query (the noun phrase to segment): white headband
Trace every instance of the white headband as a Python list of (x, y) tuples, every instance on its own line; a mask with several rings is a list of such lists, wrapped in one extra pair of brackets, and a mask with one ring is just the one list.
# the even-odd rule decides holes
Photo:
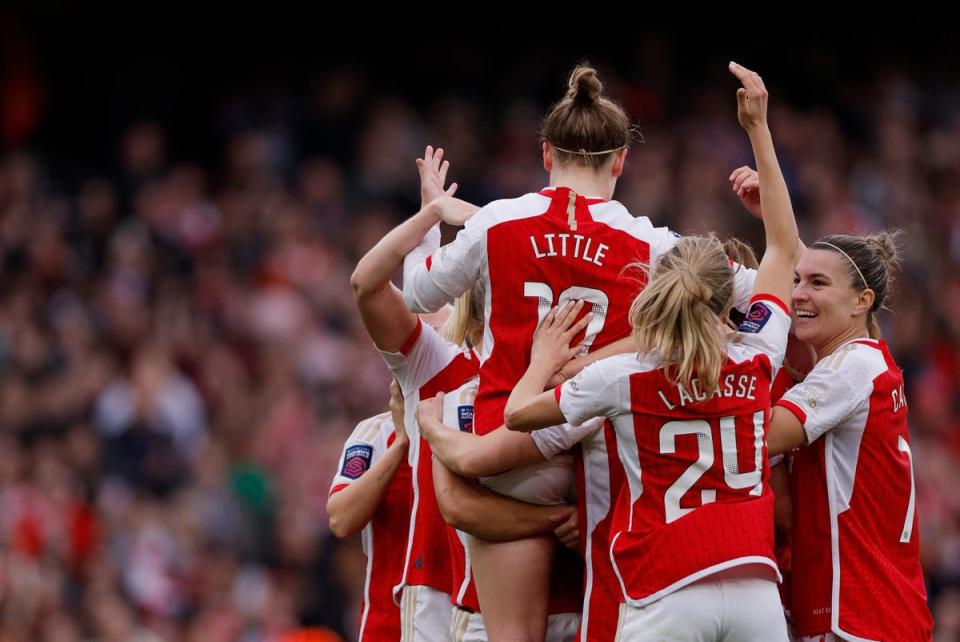
[(853, 259), (841, 248), (831, 243), (820, 240), (814, 243), (814, 245), (825, 245), (834, 249), (846, 257), (853, 266), (859, 275), (865, 288), (870, 290), (870, 288), (862, 272)]

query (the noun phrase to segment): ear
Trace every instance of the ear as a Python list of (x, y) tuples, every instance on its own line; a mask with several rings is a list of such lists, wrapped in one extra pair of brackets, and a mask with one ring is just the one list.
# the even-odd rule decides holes
[(549, 143), (544, 142), (542, 145), (543, 153), (543, 166), (545, 171), (549, 173), (552, 171), (553, 164), (553, 160), (552, 151)]
[(618, 178), (622, 175), (628, 150), (628, 148), (624, 148), (615, 154), (612, 170), (612, 175), (614, 178)]
[(875, 292), (871, 289), (868, 288), (859, 292), (852, 312), (854, 316), (868, 313), (872, 308), (875, 298)]

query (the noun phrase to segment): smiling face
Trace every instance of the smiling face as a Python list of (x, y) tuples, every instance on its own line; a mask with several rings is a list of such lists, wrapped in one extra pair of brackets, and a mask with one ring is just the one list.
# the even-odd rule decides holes
[(832, 250), (813, 248), (803, 254), (797, 266), (792, 302), (794, 335), (814, 348), (821, 359), (845, 341), (861, 336), (867, 336), (867, 314), (873, 301), (872, 290), (859, 290), (853, 286), (846, 257)]

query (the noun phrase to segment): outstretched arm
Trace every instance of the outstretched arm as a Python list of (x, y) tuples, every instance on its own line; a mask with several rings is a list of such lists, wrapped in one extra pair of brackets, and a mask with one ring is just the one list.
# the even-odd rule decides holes
[(392, 284), (391, 280), (405, 264), (405, 259), (423, 245), (434, 247), (439, 245), (440, 236), (437, 224), (442, 220), (462, 217), (466, 211), (475, 211), (476, 207), (452, 197), (457, 187), (455, 183), (444, 191), (443, 187), (449, 165), (448, 161), (441, 161), (444, 152), (440, 148), (436, 153), (428, 145), (423, 159), (417, 159), (421, 182), (421, 210), (392, 230), (361, 258), (350, 279), (354, 296), (364, 324), (375, 344), (383, 351), (397, 352), (416, 327), (416, 316), (405, 307), (401, 291)]
[(792, 289), (792, 279), (794, 268), (799, 257), (798, 250), (799, 237), (789, 194), (776, 155), (767, 119), (768, 93), (759, 75), (731, 61), (729, 68), (743, 85), (737, 92), (739, 122), (748, 133), (758, 168), (760, 205), (762, 210), (766, 240), (766, 248), (758, 272), (753, 292), (771, 294), (784, 301), (789, 300)]
[(466, 479), (453, 473), (435, 459), (433, 463), (434, 487), (439, 508), (446, 522), (455, 528), (482, 539), (493, 541), (509, 541), (552, 532), (567, 546), (575, 545), (579, 533), (576, 527), (576, 509), (571, 506), (538, 506), (518, 501), (488, 490), (475, 481)]
[(512, 432), (502, 427), (482, 436), (450, 428), (442, 423), (443, 393), (439, 393), (435, 398), (423, 400), (418, 406), (416, 416), (422, 436), (427, 440), (435, 457), (454, 473), (471, 478), (494, 475), (522, 466), (545, 461), (530, 435)]

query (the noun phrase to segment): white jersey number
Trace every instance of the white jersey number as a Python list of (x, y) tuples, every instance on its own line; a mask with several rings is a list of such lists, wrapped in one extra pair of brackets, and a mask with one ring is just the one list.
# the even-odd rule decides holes
[(604, 325), (609, 302), (608, 296), (602, 290), (580, 286), (571, 286), (561, 292), (559, 296), (555, 301), (553, 290), (548, 284), (540, 282), (524, 282), (524, 297), (538, 297), (538, 327), (554, 305), (561, 307), (570, 301), (582, 300), (591, 304), (594, 316), (587, 326), (584, 339), (581, 343), (584, 353), (588, 350), (596, 336), (600, 333)]
[(915, 510), (915, 485), (912, 456), (912, 452), (908, 442), (902, 436), (898, 436), (898, 450), (907, 454), (908, 460), (910, 467), (910, 495), (906, 514), (901, 536), (899, 541), (902, 543), (908, 543), (911, 541)]
[[(666, 491), (664, 497), (666, 523), (671, 523), (695, 509), (680, 507), (680, 500), (714, 464), (714, 443), (710, 423), (704, 420), (679, 420), (665, 423), (660, 430), (660, 452), (664, 454), (676, 453), (676, 437), (682, 435), (696, 435), (698, 443), (698, 457)], [(755, 469), (745, 473), (739, 472), (736, 444), (735, 417), (729, 416), (720, 418), (720, 435), (725, 484), (732, 489), (751, 488), (750, 495), (762, 496), (762, 473), (764, 410), (759, 410), (753, 416), (755, 458), (754, 463)], [(701, 505), (716, 501), (716, 489), (704, 489), (700, 491)]]

